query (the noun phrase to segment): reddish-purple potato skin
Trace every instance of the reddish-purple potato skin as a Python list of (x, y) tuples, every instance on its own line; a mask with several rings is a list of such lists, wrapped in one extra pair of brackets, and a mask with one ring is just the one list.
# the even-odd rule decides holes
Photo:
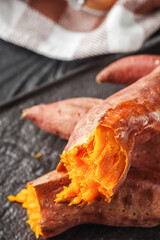
[(22, 117), (28, 119), (42, 129), (53, 134), (55, 134), (65, 139), (69, 138), (71, 133), (79, 120), (93, 107), (98, 104), (102, 103), (103, 101), (102, 99), (92, 98), (71, 98), (73, 99), (69, 99), (56, 102), (48, 104), (43, 104), (34, 106), (23, 110)]
[(159, 65), (160, 65), (160, 56), (156, 55), (134, 55), (136, 56), (131, 56), (125, 57), (114, 62), (106, 67), (98, 73), (96, 77), (96, 81), (99, 83), (103, 83), (108, 82), (125, 84), (129, 84), (133, 83), (139, 79), (150, 73)]

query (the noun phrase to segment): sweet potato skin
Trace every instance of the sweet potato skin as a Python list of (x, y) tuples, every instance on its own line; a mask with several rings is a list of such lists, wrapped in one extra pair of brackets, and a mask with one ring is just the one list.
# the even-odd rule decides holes
[(96, 77), (96, 81), (99, 83), (111, 82), (116, 83), (126, 84), (130, 84), (134, 82), (143, 77), (151, 72), (159, 65), (160, 65), (160, 56), (156, 55), (137, 55), (133, 56), (128, 56), (114, 62), (99, 72)]
[(132, 157), (131, 164), (134, 168), (138, 168), (139, 169), (152, 171), (152, 174), (157, 171), (160, 171), (160, 153), (158, 145), (159, 147), (160, 145), (160, 134), (157, 134), (154, 136), (148, 141), (143, 144), (136, 145), (132, 153)]
[[(148, 75), (139, 80), (135, 83), (120, 91), (108, 98), (101, 104), (98, 105), (93, 108), (79, 121), (71, 135), (71, 136), (64, 150), (67, 151), (77, 145), (82, 144), (92, 135), (98, 124), (108, 126), (114, 130), (115, 135), (116, 139), (127, 153), (128, 160), (125, 171), (113, 189), (113, 194), (121, 186), (125, 179), (127, 175), (130, 166), (131, 160), (131, 155), (133, 148), (136, 143), (142, 143), (148, 140), (156, 133), (160, 131), (160, 119), (159, 115), (160, 111), (160, 66), (149, 75)], [(64, 169), (63, 162), (61, 161), (57, 168), (57, 171), (63, 171)]]
[[(153, 172), (149, 169), (145, 170), (135, 168), (130, 170), (126, 181), (116, 194), (110, 203), (108, 203), (101, 201), (96, 201), (91, 205), (76, 206), (76, 205), (68, 206), (67, 202), (55, 203), (56, 194), (62, 191), (62, 186), (68, 185), (70, 181), (66, 174), (61, 174), (56, 171), (51, 172), (29, 183), (35, 187), (40, 206), (42, 219), (41, 226), (42, 233), (44, 238), (55, 236), (76, 225), (86, 223), (91, 223), (102, 224), (112, 226), (124, 226), (147, 227), (152, 227), (160, 224), (160, 212), (159, 208), (160, 200), (160, 187), (159, 183), (160, 175), (158, 171)], [(142, 154), (142, 161), (145, 161), (145, 154)]]
[(64, 139), (68, 139), (75, 126), (82, 117), (83, 116), (93, 107), (98, 104), (100, 104), (103, 100), (95, 98), (71, 98), (73, 99), (69, 99), (56, 102), (48, 104), (43, 104), (34, 106), (30, 108), (26, 109), (23, 110), (22, 117), (28, 119), (38, 126), (42, 129), (50, 133), (58, 135)]
[[(153, 129), (154, 133), (158, 132), (160, 129), (160, 121), (159, 117), (160, 109), (160, 100), (159, 96), (160, 92), (160, 67), (157, 67), (153, 72), (139, 80), (135, 83), (121, 90), (105, 100), (100, 104), (91, 109), (78, 123), (72, 133), (68, 143), (65, 148), (65, 151), (69, 150), (72, 147), (80, 140), (80, 138), (86, 135), (91, 131), (100, 123), (104, 123), (110, 126), (118, 132), (117, 140), (119, 138), (125, 145), (128, 141), (128, 135), (131, 135), (133, 128), (136, 132), (136, 135), (142, 133), (146, 128)], [(118, 134), (122, 133), (123, 137)], [(140, 140), (143, 142), (143, 139)], [(137, 113), (137, 109), (139, 110)], [(137, 108), (140, 107), (140, 109)]]

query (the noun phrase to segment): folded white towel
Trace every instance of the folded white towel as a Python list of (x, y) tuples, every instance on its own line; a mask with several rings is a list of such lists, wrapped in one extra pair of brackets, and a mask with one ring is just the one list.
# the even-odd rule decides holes
[[(0, 0), (0, 38), (49, 57), (58, 59), (69, 60), (102, 54), (135, 51), (141, 48), (144, 41), (160, 27), (160, 9), (145, 14), (135, 13), (152, 0), (120, 0), (115, 3), (111, 9), (107, 12), (95, 10), (84, 7), (80, 10), (72, 9), (65, 1), (65, 6), (63, 6), (64, 1), (51, 1), (55, 6), (48, 6), (49, 1), (43, 1), (45, 7), (40, 6), (40, 1), (38, 6), (36, 6), (36, 1)], [(63, 8), (59, 11), (60, 3)]]

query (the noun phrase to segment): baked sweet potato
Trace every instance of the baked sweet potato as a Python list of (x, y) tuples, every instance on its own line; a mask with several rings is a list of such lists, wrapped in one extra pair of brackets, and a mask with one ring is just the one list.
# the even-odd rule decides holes
[(91, 109), (80, 121), (76, 126), (62, 155), (61, 156), (61, 161), (57, 168), (57, 172), (68, 173), (71, 180), (70, 185), (57, 195), (56, 202), (73, 198), (69, 204), (89, 203), (93, 203), (95, 199), (100, 198), (108, 202), (109, 202), (116, 191), (123, 183), (127, 175), (131, 161), (131, 154), (135, 145), (146, 141), (152, 137), (156, 133), (160, 131), (160, 119), (159, 115), (160, 109), (160, 67), (159, 67), (150, 74), (139, 80), (135, 83), (113, 95), (100, 104)]
[(148, 74), (154, 70), (159, 64), (160, 66), (160, 56), (156, 55), (136, 55), (134, 56), (128, 56), (114, 62), (106, 67), (98, 73), (96, 77), (96, 81), (99, 83), (106, 82), (120, 83), (124, 84), (128, 84), (132, 83), (136, 81), (140, 78)]
[(84, 223), (95, 223), (113, 226), (125, 226), (148, 227), (152, 227), (160, 224), (160, 212), (159, 208), (160, 200), (160, 163), (156, 161), (160, 159), (160, 151), (157, 150), (160, 142), (160, 135), (156, 135), (152, 139), (145, 143), (136, 147), (133, 152), (132, 157), (132, 167), (130, 170), (126, 180), (123, 185), (115, 195), (110, 203), (96, 200), (92, 205), (76, 205), (68, 206), (69, 201), (60, 202), (55, 204), (56, 194), (62, 191), (64, 185), (67, 186), (70, 182), (67, 174), (59, 173), (57, 171), (53, 171), (27, 184), (27, 189), (23, 189), (16, 197), (10, 196), (10, 200), (23, 203), (23, 207), (27, 208), (27, 212), (29, 218), (28, 222), (31, 227), (37, 236), (41, 235), (45, 238), (57, 235), (73, 226)]
[(100, 104), (103, 100), (95, 98), (71, 98), (73, 99), (69, 99), (56, 102), (48, 104), (43, 104), (34, 106), (30, 108), (24, 109), (22, 113), (22, 118), (24, 118), (28, 119), (34, 123), (42, 129), (53, 134), (59, 135), (61, 137), (65, 139), (68, 139), (71, 133), (78, 122), (82, 117), (86, 113), (93, 107), (98, 104)]

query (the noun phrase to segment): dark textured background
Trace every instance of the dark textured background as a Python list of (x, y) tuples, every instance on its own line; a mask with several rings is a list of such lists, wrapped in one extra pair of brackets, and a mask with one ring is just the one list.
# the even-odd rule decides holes
[[(25, 222), (27, 218), (24, 210), (18, 203), (9, 203), (7, 200), (7, 195), (16, 193), (24, 186), (26, 182), (36, 178), (49, 171), (55, 168), (59, 160), (59, 155), (62, 151), (66, 143), (66, 141), (50, 134), (46, 133), (26, 120), (19, 120), (22, 109), (40, 103), (46, 103), (72, 97), (84, 96), (105, 98), (123, 87), (122, 85), (109, 84), (99, 85), (95, 83), (95, 76), (98, 71), (105, 66), (116, 59), (124, 55), (120, 54), (107, 56), (102, 56), (69, 62), (63, 62), (47, 58), (5, 42), (1, 40), (0, 43), (0, 134), (0, 239), (10, 240), (28, 240), (35, 239), (34, 235), (27, 224)], [(148, 229), (128, 228), (120, 228), (92, 225), (84, 225), (73, 228), (62, 234), (52, 239), (69, 240), (71, 239), (78, 240), (82, 239), (87, 240), (101, 240), (105, 239), (110, 240), (149, 240), (153, 239), (160, 240), (160, 227)], [(137, 53), (145, 53), (160, 54), (160, 34), (158, 33), (146, 42), (143, 48)], [(35, 90), (30, 93), (26, 93), (40, 85), (48, 83), (46, 86), (41, 86), (39, 90)], [(33, 158), (34, 154), (40, 152), (44, 155), (38, 159)], [(18, 94), (25, 94), (23, 97), (17, 97)], [(68, 76), (61, 77), (66, 71)], [(7, 104), (3, 102), (10, 100)], [(16, 99), (12, 100), (15, 95)]]

